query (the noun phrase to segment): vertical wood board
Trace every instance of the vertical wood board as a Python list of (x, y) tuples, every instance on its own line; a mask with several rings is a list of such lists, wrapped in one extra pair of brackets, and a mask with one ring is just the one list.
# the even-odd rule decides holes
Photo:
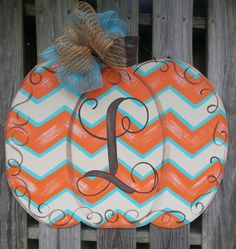
[[(168, 56), (182, 60), (188, 63), (192, 63), (192, 30), (193, 8), (193, 0), (153, 0), (153, 19), (152, 42), (152, 48), (153, 56), (158, 59), (163, 58)], [(155, 225), (150, 225), (150, 249), (189, 249), (189, 245), (190, 225), (187, 225), (181, 228), (175, 229), (164, 229), (153, 226)]]
[(236, 85), (236, 1), (232, 0), (209, 0), (208, 3), (208, 61), (207, 65), (208, 69), (208, 77), (214, 84), (223, 101), (229, 121), (229, 146), (228, 155), (223, 180), (216, 197), (203, 215), (203, 226), (202, 228), (203, 234), (202, 249), (223, 249), (236, 248), (236, 227), (235, 223), (236, 219), (236, 141), (236, 133)]
[[(128, 34), (133, 35), (138, 35), (139, 17), (139, 1), (133, 0), (119, 0), (121, 1), (113, 0), (98, 0), (97, 2), (98, 8), (98, 12), (101, 12), (109, 10), (114, 10), (118, 12), (120, 18), (128, 23)], [(100, 249), (118, 248), (123, 249), (123, 248), (136, 249), (136, 229), (98, 229), (97, 242), (97, 248)]]
[[(64, 24), (66, 24), (66, 20), (68, 15), (71, 11), (73, 7), (78, 1), (74, 0), (60, 0), (56, 1), (40, 0), (36, 0), (35, 4), (36, 22), (37, 46), (37, 54), (39, 59), (40, 53), (54, 42), (54, 40), (62, 34), (62, 29)], [(80, 225), (77, 225), (76, 227), (64, 229), (54, 229), (49, 227), (45, 225), (40, 224), (39, 229), (39, 249), (77, 249), (81, 248), (80, 233)]]
[(136, 229), (98, 229), (97, 240), (97, 249), (114, 249), (112, 248), (121, 249), (135, 249), (136, 247)]
[(169, 56), (175, 58), (177, 58), (185, 62), (192, 63), (192, 30), (193, 8), (193, 0), (153, 0), (153, 26), (152, 35), (153, 39), (152, 41), (153, 55), (157, 58), (161, 58)]
[(101, 12), (109, 10), (116, 10), (118, 13), (120, 18), (128, 23), (128, 31), (130, 35), (138, 35), (139, 21), (139, 1), (135, 0), (97, 0), (98, 12)]
[(23, 56), (23, 20), (22, 1), (10, 0), (2, 0), (0, 3), (0, 26), (1, 24), (0, 33), (0, 92), (0, 101), (1, 105), (0, 112), (0, 162), (1, 160), (0, 176), (0, 248), (9, 249), (27, 249), (27, 226), (26, 213), (19, 205), (9, 189), (6, 178), (5, 169), (6, 164), (5, 159), (4, 130), (8, 109), (19, 85), (23, 78), (23, 69), (24, 65)]

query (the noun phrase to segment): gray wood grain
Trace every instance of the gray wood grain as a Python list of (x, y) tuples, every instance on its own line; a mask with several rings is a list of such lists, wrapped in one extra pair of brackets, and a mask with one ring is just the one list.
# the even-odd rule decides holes
[[(89, 241), (94, 242), (97, 240), (97, 233), (96, 229), (92, 228), (86, 226), (81, 229), (81, 240), (85, 242), (85, 241)], [(144, 227), (137, 229), (136, 235), (136, 239), (137, 243), (149, 243), (150, 241), (150, 237), (149, 228), (147, 227)], [(202, 237), (200, 232), (198, 231), (191, 231), (189, 241), (190, 239), (190, 245), (201, 245), (202, 241)], [(39, 230), (38, 225), (35, 224), (28, 227), (28, 238), (30, 239), (37, 240), (39, 237)]]
[(108, 10), (115, 10), (119, 13), (119, 17), (123, 20), (125, 20), (128, 24), (129, 30), (129, 34), (132, 35), (138, 35), (139, 17), (139, 1), (135, 0), (97, 0), (98, 13), (99, 12), (100, 12)]
[[(41, 0), (36, 0), (35, 5), (36, 24), (37, 44), (37, 53), (39, 58), (40, 52), (52, 44), (55, 39), (62, 34), (62, 26), (66, 23), (66, 19), (68, 15), (77, 1), (75, 0), (59, 0), (55, 1)], [(79, 249), (81, 244), (80, 237), (80, 225), (77, 225), (76, 227), (64, 229), (54, 229), (49, 227), (45, 225), (39, 225), (39, 249)]]
[(186, 62), (192, 62), (192, 32), (193, 0), (153, 0), (153, 41), (152, 39), (153, 55), (157, 58), (161, 58), (169, 56), (175, 58), (177, 58)]
[(135, 249), (136, 247), (136, 229), (98, 229), (97, 238), (97, 249), (114, 249), (112, 248), (121, 249)]
[(46, 225), (40, 224), (39, 225), (39, 249), (57, 249), (59, 248), (58, 235), (58, 229), (52, 228)]
[(79, 1), (75, 0), (60, 0), (56, 1), (40, 0), (36, 0), (35, 3), (36, 26), (37, 27), (36, 31), (37, 39), (37, 49), (38, 55), (53, 42), (56, 38), (62, 34), (62, 30), (63, 26), (66, 22), (67, 16), (71, 11), (75, 3)]
[(0, 248), (5, 249), (27, 249), (27, 231), (26, 212), (19, 206), (9, 189), (6, 178), (5, 169), (4, 130), (7, 111), (19, 85), (19, 84), (23, 79), (23, 69), (24, 65), (23, 56), (23, 24), (22, 1), (10, 0), (2, 0), (0, 3), (0, 68), (0, 101), (1, 105), (0, 112), (0, 159), (1, 163), (0, 172)]
[[(135, 0), (119, 0), (121, 1), (115, 0), (98, 0), (97, 3), (98, 8), (98, 12), (109, 10), (116, 10), (118, 13), (120, 18), (124, 20), (128, 23), (129, 30), (128, 33), (132, 35), (138, 35), (139, 10), (139, 2)], [(123, 249), (127, 248), (131, 249), (136, 248), (136, 229), (98, 229), (97, 236), (97, 249), (104, 249), (117, 248)]]
[(235, 223), (236, 219), (236, 155), (236, 125), (236, 53), (236, 1), (232, 0), (209, 0), (208, 5), (208, 77), (214, 84), (224, 103), (229, 122), (229, 137), (230, 139), (228, 155), (223, 181), (215, 198), (203, 216), (203, 234), (202, 249), (223, 249), (236, 248), (236, 227)]
[[(139, 13), (139, 24), (148, 26), (151, 25), (152, 25), (152, 15), (149, 13)], [(200, 29), (205, 29), (206, 27), (205, 19), (204, 17), (200, 17), (194, 16), (193, 19), (193, 28)], [(28, 16), (35, 16), (35, 5), (31, 3), (26, 3), (25, 6), (25, 14)]]
[(72, 228), (59, 229), (59, 249), (80, 249), (81, 247), (80, 225), (76, 225), (78, 226), (70, 227)]
[(158, 228), (153, 225), (150, 225), (150, 249), (188, 249), (190, 245), (189, 227), (191, 227), (188, 225), (181, 228), (173, 229), (168, 229)]
[[(193, 0), (153, 0), (153, 41), (152, 39), (153, 55), (156, 58), (163, 58), (168, 56), (182, 60), (189, 63), (192, 63), (192, 30)], [(189, 249), (189, 225), (183, 227), (178, 229), (162, 229), (150, 224), (150, 249)]]
[(69, 228), (61, 229), (51, 228), (51, 227), (40, 224), (39, 227), (40, 232), (39, 233), (39, 249), (48, 249), (46, 248), (55, 249), (80, 249), (81, 247), (81, 243), (80, 239), (78, 239), (80, 236), (80, 226), (76, 226)]

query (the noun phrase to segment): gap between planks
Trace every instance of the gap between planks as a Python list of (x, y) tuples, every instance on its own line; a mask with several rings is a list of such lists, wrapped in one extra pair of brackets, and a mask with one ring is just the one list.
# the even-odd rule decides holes
[[(140, 13), (139, 16), (139, 24), (141, 25), (150, 26), (152, 23), (152, 15), (148, 13)], [(196, 29), (205, 29), (206, 27), (206, 21), (204, 17), (195, 17), (194, 15), (193, 20), (193, 28)], [(35, 5), (33, 4), (26, 4), (25, 7), (25, 11), (24, 9), (25, 15), (30, 16), (35, 16)]]
[[(85, 228), (81, 228), (81, 240), (84, 241), (96, 241), (97, 239), (97, 230), (92, 228), (87, 227)], [(149, 243), (150, 241), (150, 234), (148, 229), (146, 228), (141, 228), (137, 229), (137, 243)], [(31, 239), (36, 239), (36, 241), (39, 237), (39, 229), (38, 224), (35, 224), (28, 227), (28, 238)], [(201, 245), (202, 238), (200, 233), (196, 231), (192, 231), (191, 233), (190, 231), (190, 245)]]

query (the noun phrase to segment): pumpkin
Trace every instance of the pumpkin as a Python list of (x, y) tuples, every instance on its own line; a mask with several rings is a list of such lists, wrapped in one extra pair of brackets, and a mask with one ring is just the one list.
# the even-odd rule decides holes
[(200, 215), (213, 199), (222, 178), (226, 158), (228, 137), (226, 116), (222, 102), (209, 81), (194, 68), (180, 61), (167, 58), (162, 60), (149, 61), (124, 70), (126, 77), (106, 66), (101, 69), (104, 84), (102, 88), (77, 96), (68, 90), (64, 85), (59, 83), (55, 74), (56, 65), (48, 63), (37, 65), (26, 77), (20, 88), (9, 112), (6, 130), (6, 166), (9, 185), (15, 197), (28, 213), (41, 222), (59, 228), (69, 227), (82, 222), (91, 226), (104, 228), (115, 227), (119, 228), (144, 226), (149, 223), (162, 227), (173, 228), (189, 223)]

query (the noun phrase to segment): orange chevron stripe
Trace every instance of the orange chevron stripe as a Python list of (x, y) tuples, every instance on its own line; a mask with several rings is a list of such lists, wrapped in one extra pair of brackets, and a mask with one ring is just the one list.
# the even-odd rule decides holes
[[(143, 76), (136, 71), (135, 74), (138, 77), (148, 86), (152, 93), (154, 95), (164, 89), (168, 85), (173, 87), (193, 103), (197, 104), (209, 95), (214, 89), (214, 88), (208, 79), (202, 75), (197, 79), (191, 78), (187, 78), (196, 83), (201, 81), (201, 84), (191, 84), (187, 81), (178, 76), (175, 71), (172, 63), (168, 62), (169, 68), (168, 72), (160, 72), (160, 68), (156, 70), (147, 76)], [(179, 66), (175, 63), (177, 70), (180, 75), (184, 76), (184, 70)], [(203, 95), (200, 94), (201, 90), (206, 88), (210, 91), (205, 91)], [(134, 69), (130, 68), (127, 70), (134, 73)], [(165, 70), (167, 66), (163, 65), (162, 69)]]
[[(218, 121), (217, 131), (216, 129), (215, 137), (225, 139), (224, 134), (220, 133), (223, 130), (227, 131), (227, 120), (220, 114), (209, 120), (206, 124), (194, 131), (189, 130), (173, 113), (168, 113), (159, 120), (156, 121), (139, 133), (133, 134), (128, 133), (120, 138), (127, 144), (143, 154), (147, 152), (157, 144), (161, 142), (163, 138), (170, 137), (184, 148), (191, 153), (195, 153), (203, 146), (211, 141), (213, 137), (215, 127)], [(24, 124), (24, 130), (31, 136), (27, 144), (30, 148), (39, 153), (41, 153), (68, 135), (68, 130), (71, 114), (66, 111), (64, 111), (40, 127), (35, 127), (30, 123)], [(73, 130), (71, 135), (71, 139), (91, 153), (94, 153), (105, 145), (106, 141), (93, 138), (82, 128), (78, 119), (74, 119)], [(15, 126), (15, 123), (24, 123), (27, 121), (22, 118), (18, 119), (15, 112), (10, 112), (7, 125), (6, 139), (10, 138), (14, 132), (14, 137), (23, 143), (26, 139), (24, 132), (16, 132), (16, 129), (9, 129)], [(86, 127), (90, 132), (99, 136), (106, 137), (106, 121), (104, 121), (92, 129)], [(122, 115), (118, 113), (117, 118), (117, 125), (117, 134), (123, 133), (123, 129), (121, 126), (121, 121)], [(133, 123), (131, 126), (131, 130), (136, 130), (138, 129)], [(92, 142), (88, 144), (88, 138)], [(164, 129), (163, 134), (162, 133), (162, 128)]]
[[(35, 71), (30, 71), (25, 78), (21, 86), (26, 92), (30, 94), (32, 93), (32, 96), (37, 99), (39, 99), (50, 92), (56, 88), (60, 85), (60, 83), (57, 79), (56, 75), (46, 70), (44, 70), (40, 74), (33, 72)], [(56, 71), (54, 67), (49, 67), (49, 71), (50, 70)], [(40, 83), (36, 84), (32, 84), (31, 81), (35, 82), (36, 83), (40, 81)], [(40, 64), (35, 67), (37, 68), (41, 68)], [(41, 77), (41, 82), (40, 80)]]
[[(39, 127), (35, 127), (30, 122), (23, 126), (24, 132), (17, 132), (17, 128), (14, 128), (16, 123), (24, 123), (27, 121), (22, 118), (18, 119), (16, 112), (11, 112), (9, 115), (8, 122), (6, 128), (6, 139), (7, 139), (13, 136), (17, 139), (23, 143), (26, 139), (26, 133), (31, 137), (26, 145), (38, 153), (42, 153), (56, 143), (65, 137), (69, 135), (69, 125), (71, 117), (71, 114), (66, 111), (64, 111), (46, 123)], [(88, 139), (91, 139), (90, 135), (85, 132), (81, 126), (79, 120), (75, 120), (73, 127), (73, 132), (71, 138), (91, 153), (95, 152), (101, 148), (107, 143), (103, 140), (94, 139), (93, 146), (88, 143)], [(103, 136), (104, 132), (101, 127), (103, 125), (98, 125), (95, 134)]]
[(133, 96), (138, 99), (144, 102), (145, 101), (151, 97), (151, 93), (146, 86), (146, 85), (143, 84), (141, 80), (132, 74), (128, 74), (131, 78), (131, 82), (128, 80), (121, 79), (119, 83), (120, 78), (119, 73), (108, 67), (104, 67), (101, 72), (102, 72), (102, 75), (104, 83), (103, 87), (99, 89), (90, 92), (85, 95), (88, 98), (96, 98), (103, 94), (115, 85), (108, 82), (119, 82), (118, 86), (127, 93), (131, 96)]
[[(75, 219), (72, 215), (68, 214), (64, 214), (62, 218), (51, 224), (49, 223), (51, 227), (56, 228), (58, 228), (71, 227), (80, 223), (79, 221)], [(61, 212), (57, 212), (57, 213), (59, 216)], [(56, 213), (55, 214), (56, 216)], [(52, 218), (53, 220), (53, 217)]]
[[(199, 79), (195, 80), (198, 82), (202, 80), (203, 81), (199, 84), (194, 85), (189, 83), (185, 80), (180, 78), (181, 77), (176, 78), (176, 74), (173, 65), (168, 61), (169, 68), (169, 72), (161, 72), (160, 69), (157, 70), (147, 76), (143, 76), (136, 72), (135, 72), (135, 76), (131, 74), (135, 71), (132, 68), (127, 68), (127, 72), (129, 72), (132, 79), (132, 84), (126, 84), (123, 80), (119, 83), (119, 87), (131, 95), (136, 97), (143, 101), (144, 101), (150, 97), (147, 91), (143, 91), (144, 85), (139, 83), (142, 82), (149, 87), (149, 90), (154, 94), (155, 94), (164, 89), (166, 85), (170, 85), (173, 87), (187, 98), (194, 103), (199, 103), (203, 99), (209, 95), (214, 89), (210, 82), (207, 78), (202, 75)], [(31, 76), (31, 72), (27, 75), (21, 87), (30, 94), (32, 92), (33, 96), (38, 99), (42, 97), (60, 85), (55, 75), (45, 70), (41, 73), (42, 77), (40, 84), (34, 85), (30, 83), (30, 76), (36, 83), (39, 79), (39, 75), (35, 73)], [(107, 67), (102, 68), (102, 73), (104, 81), (104, 86), (85, 95), (88, 97), (97, 97), (105, 92), (113, 86), (109, 81), (116, 82), (119, 77), (117, 72)], [(179, 73), (183, 75), (184, 71), (178, 64), (175, 64)], [(211, 89), (209, 91), (205, 91), (203, 95), (199, 94), (203, 88)], [(52, 66), (48, 69), (55, 70)], [(189, 78), (192, 82), (195, 79)]]
[[(195, 153), (199, 150), (205, 145), (212, 141), (213, 137), (220, 138), (227, 141), (224, 142), (228, 142), (228, 138), (225, 138), (225, 135), (220, 132), (228, 130), (227, 125), (227, 120), (220, 114), (217, 115), (195, 131), (192, 131), (185, 125), (172, 113), (169, 113), (161, 118), (161, 125), (163, 129), (163, 134), (165, 138), (168, 137), (172, 138), (175, 142), (185, 149), (191, 153)], [(214, 134), (215, 127), (216, 130)], [(216, 126), (218, 122), (218, 126)]]
[[(148, 176), (148, 177), (143, 180), (141, 180), (137, 177), (134, 175), (133, 177), (135, 182), (132, 181), (130, 173), (123, 165), (119, 163), (118, 167), (118, 171), (116, 175), (117, 177), (130, 186), (134, 188), (139, 191), (147, 191), (151, 189), (154, 183), (154, 180), (153, 175)], [(88, 178), (84, 178), (81, 182), (80, 189), (86, 194), (93, 194), (100, 191), (100, 190), (104, 189), (108, 182), (105, 180), (101, 178), (95, 178), (92, 180)], [(128, 195), (136, 201), (136, 202), (141, 203), (155, 195), (156, 191), (157, 190), (153, 190), (153, 191), (149, 193), (144, 195), (145, 194), (136, 193), (130, 194)], [(97, 201), (105, 196), (116, 187), (112, 183), (106, 190), (99, 194), (95, 196), (87, 196), (86, 198), (88, 202), (93, 203), (97, 202)], [(158, 175), (160, 170), (160, 168), (157, 172)]]
[(183, 222), (171, 213), (167, 212), (165, 212), (159, 216), (154, 220), (150, 223), (159, 227), (168, 228), (177, 228), (185, 225), (185, 223)]
[[(15, 123), (24, 123), (27, 121), (22, 118), (19, 120), (15, 112), (11, 112), (8, 119), (7, 127), (6, 140), (12, 136), (13, 136), (17, 139), (23, 143), (26, 138), (25, 133), (29, 134), (30, 138), (27, 144), (28, 147), (39, 153), (41, 153), (68, 135), (70, 129), (68, 129), (71, 117), (71, 114), (66, 111), (64, 111), (43, 125), (39, 127), (34, 127), (31, 123), (27, 123), (23, 128), (25, 132), (16, 132), (17, 128), (15, 129), (10, 127), (15, 127)], [(162, 141), (162, 134), (161, 129), (160, 120), (157, 120), (156, 122), (147, 127), (142, 131), (138, 133), (134, 134), (127, 133), (126, 135), (122, 136), (122, 139), (130, 145), (142, 153), (146, 153), (148, 151), (154, 146)], [(95, 152), (101, 148), (106, 144), (106, 140), (101, 140), (94, 138), (87, 133), (82, 127), (78, 119), (74, 120), (72, 135), (71, 133), (71, 139), (77, 143), (91, 153)], [(106, 137), (106, 119), (104, 121), (92, 129), (86, 127), (92, 133), (102, 137)], [(121, 134), (124, 130), (121, 125), (121, 120), (123, 116), (119, 112), (117, 115), (117, 134)], [(133, 124), (131, 124), (130, 131), (135, 131), (139, 129)], [(88, 144), (88, 138), (92, 142)]]
[[(39, 204), (45, 202), (64, 189), (67, 188), (74, 192), (78, 192), (76, 188), (76, 182), (78, 178), (82, 177), (82, 174), (77, 171), (72, 169), (70, 165), (66, 164), (55, 172), (46, 177), (45, 179), (39, 180), (36, 179), (29, 174), (22, 170), (21, 170), (20, 174), (16, 177), (13, 175), (17, 172), (17, 168), (9, 168), (7, 171), (7, 176), (10, 181), (9, 182), (11, 189), (15, 189), (18, 185), (24, 187), (23, 182), (27, 183), (28, 189), (30, 193), (32, 200)], [(27, 193), (25, 194), (29, 197)]]
[(108, 220), (98, 227), (101, 228), (125, 228), (123, 227), (128, 228), (134, 228), (136, 227), (135, 223), (132, 223), (127, 220), (122, 214), (118, 213), (119, 214), (115, 214), (108, 219)]
[[(60, 85), (60, 83), (57, 79), (56, 75), (51, 73), (45, 70), (38, 74), (31, 70), (25, 78), (23, 83), (21, 86), (26, 92), (31, 93), (37, 99), (38, 99), (49, 93)], [(132, 84), (127, 80), (122, 79), (119, 83), (119, 87), (125, 91), (130, 95), (135, 97), (143, 101), (147, 100), (151, 95), (147, 89), (136, 76), (130, 74)], [(99, 96), (104, 93), (114, 85), (109, 82), (118, 82), (120, 77), (118, 73), (109, 67), (105, 67), (101, 70), (104, 83), (103, 87), (97, 90), (92, 91), (86, 94), (86, 97), (90, 98), (95, 98)], [(32, 84), (31, 81), (37, 82), (41, 79), (39, 78), (42, 77), (39, 84)], [(52, 67), (49, 67), (50, 70), (56, 70)], [(40, 68), (39, 64), (36, 68)]]
[[(23, 169), (20, 174), (16, 178), (13, 174), (17, 172), (17, 168), (9, 168), (7, 171), (7, 175), (11, 188), (14, 189), (18, 186), (24, 186), (22, 182), (23, 181), (27, 183), (29, 191), (31, 195), (31, 199), (37, 203), (43, 203), (64, 189), (67, 188), (81, 196), (91, 203), (95, 203), (106, 195), (116, 187), (112, 184), (104, 191), (100, 194), (95, 196), (82, 196), (77, 189), (77, 180), (83, 176), (76, 170), (73, 170), (69, 165), (65, 165), (44, 179), (39, 181), (27, 173)], [(133, 182), (130, 176), (130, 172), (126, 168), (119, 164), (119, 168), (116, 176), (124, 182), (133, 187), (139, 191), (144, 191), (150, 189), (153, 185), (153, 177), (152, 175), (143, 180), (141, 180), (135, 176), (134, 177), (135, 182)], [(103, 179), (97, 177), (92, 180), (88, 178), (81, 180), (82, 185), (80, 185), (82, 190), (85, 194), (91, 194), (95, 193), (94, 189), (98, 192), (102, 189), (107, 185), (107, 181)], [(141, 203), (150, 198), (154, 195), (156, 191), (155, 190), (150, 193), (145, 195), (137, 193), (131, 194), (130, 195), (131, 198), (140, 203)]]
[[(223, 167), (217, 161), (215, 163), (194, 180), (191, 180), (177, 169), (170, 163), (166, 163), (157, 171), (160, 181), (158, 185), (158, 192), (163, 190), (167, 186), (190, 203), (195, 201), (199, 197), (214, 187), (219, 185), (223, 174)], [(68, 165), (65, 165), (44, 179), (39, 181), (24, 171), (22, 170), (19, 176), (14, 177), (14, 172), (15, 174), (18, 168), (11, 168), (7, 170), (8, 179), (11, 179), (10, 183), (12, 188), (13, 188), (23, 184), (19, 179), (25, 182), (27, 182), (28, 188), (31, 194), (31, 198), (37, 203), (41, 203), (45, 202), (61, 191), (66, 188), (81, 195), (78, 191), (76, 185), (77, 180), (83, 175)], [(135, 176), (134, 177), (135, 182), (133, 182), (130, 176), (130, 172), (119, 163), (119, 168), (117, 173), (117, 177), (130, 186), (132, 186), (139, 191), (144, 191), (152, 188), (153, 182), (153, 176), (151, 175), (144, 180), (141, 180)], [(95, 178), (92, 180), (88, 178), (84, 178), (82, 181), (81, 188), (85, 194), (95, 194), (95, 188), (97, 193), (104, 188), (107, 184), (106, 180), (99, 178)], [(141, 203), (155, 195), (156, 191), (152, 191), (151, 193), (143, 195), (138, 193), (129, 194), (129, 196), (138, 202)], [(90, 203), (94, 203), (106, 195), (116, 187), (111, 184), (105, 191), (98, 195), (94, 196), (85, 197)], [(208, 177), (212, 175), (219, 178), (217, 182), (209, 182)], [(222, 173), (218, 177), (220, 170)]]
[[(161, 178), (159, 187), (159, 191), (166, 187), (168, 187), (180, 196), (182, 197), (190, 203), (194, 202), (194, 201), (205, 193), (209, 191), (214, 187), (219, 185), (223, 175), (224, 167), (218, 162), (216, 162), (195, 179), (191, 180), (182, 173), (177, 169), (170, 163), (165, 163), (162, 167), (161, 174), (160, 178)], [(212, 177), (208, 179), (209, 176), (214, 176), (219, 179), (215, 182), (211, 181), (214, 179)]]

